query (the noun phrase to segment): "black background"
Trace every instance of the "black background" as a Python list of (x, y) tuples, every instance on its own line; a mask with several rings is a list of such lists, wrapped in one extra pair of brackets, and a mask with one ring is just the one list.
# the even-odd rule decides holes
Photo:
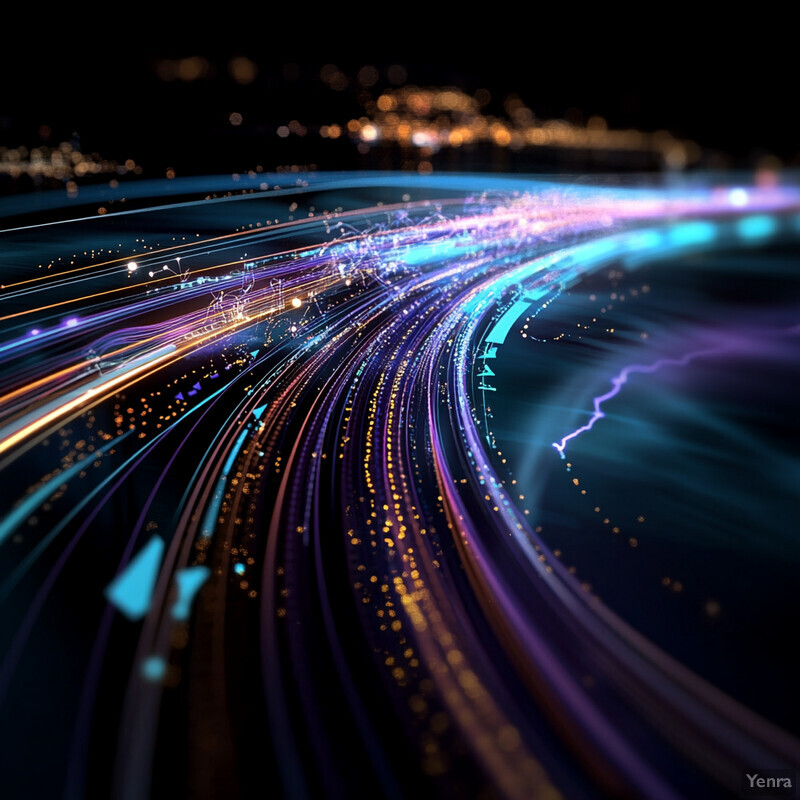
[[(195, 7), (169, 16), (144, 15), (134, 7), (109, 7), (100, 12), (65, 6), (54, 12), (33, 8), (19, 11), (24, 21), (8, 26), (1, 58), (0, 146), (52, 144), (78, 136), (82, 150), (120, 161), (130, 157), (157, 175), (170, 165), (185, 174), (275, 167), (283, 155), (271, 152), (276, 126), (294, 119), (311, 126), (345, 121), (364, 112), (357, 100), (356, 72), (367, 63), (378, 67), (382, 77), (392, 63), (406, 66), (409, 83), (424, 86), (454, 85), (470, 93), (481, 87), (490, 90), (493, 100), (487, 111), (503, 115), (502, 99), (516, 93), (540, 119), (603, 116), (613, 128), (664, 129), (722, 155), (716, 165), (753, 168), (766, 155), (776, 155), (786, 167), (800, 164), (800, 126), (795, 93), (797, 71), (792, 24), (761, 10), (746, 19), (719, 18), (698, 22), (695, 11), (667, 6), (640, 12), (596, 11), (590, 20), (581, 8), (567, 9), (560, 20), (542, 19), (537, 8), (498, 7), (496, 16), (475, 17), (467, 8), (438, 9), (452, 18), (433, 24), (424, 8), (378, 7), (373, 10), (328, 6), (295, 8), (291, 16), (276, 16), (287, 10), (237, 11)], [(154, 68), (160, 59), (202, 56), (211, 66), (209, 77), (192, 83), (160, 81)], [(236, 84), (227, 73), (229, 58), (243, 54), (258, 65), (258, 78), (246, 87)], [(354, 166), (344, 150), (322, 153), (290, 153), (327, 170)], [(335, 63), (351, 80), (347, 91), (333, 92), (319, 79), (320, 66)], [(233, 139), (228, 118), (236, 110), (245, 120)], [(50, 129), (49, 138), (42, 137), (42, 125)]]

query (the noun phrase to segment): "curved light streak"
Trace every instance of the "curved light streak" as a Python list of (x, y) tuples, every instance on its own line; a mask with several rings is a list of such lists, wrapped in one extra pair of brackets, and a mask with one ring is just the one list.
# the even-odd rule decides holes
[[(51, 670), (31, 663), (60, 614), (77, 614), (82, 634), (50, 651), (77, 665), (77, 678), (62, 690), (67, 719), (48, 733), (58, 765), (45, 776), (28, 774), (24, 747), (11, 747), (26, 781), (73, 798), (92, 792), (136, 800), (180, 782), (189, 797), (236, 796), (278, 779), (289, 798), (370, 791), (397, 798), (422, 790), (508, 797), (712, 797), (736, 790), (742, 769), (799, 766), (800, 747), (794, 737), (696, 675), (600, 602), (556, 557), (510, 490), (491, 420), (492, 362), (517, 332), (522, 317), (533, 318), (610, 264), (632, 270), (660, 258), (796, 236), (800, 193), (793, 187), (614, 189), (481, 176), (343, 175), (305, 175), (296, 186), (273, 189), (275, 177), (234, 183), (252, 193), (206, 201), (162, 202), (169, 194), (211, 193), (231, 184), (221, 179), (128, 187), (139, 206), (123, 213), (21, 224), (9, 215), (55, 210), (58, 198), (37, 195), (10, 212), (0, 237), (13, 264), (21, 264), (32, 237), (41, 241), (43, 267), (15, 266), (0, 292), (0, 468), (8, 486), (0, 527), (4, 654), (0, 662), (0, 702), (10, 705), (3, 739), (27, 728), (18, 703), (49, 706), (48, 688), (32, 694), (24, 670)], [(158, 535), (146, 592), (129, 606), (146, 609), (141, 622), (124, 619), (105, 592)], [(592, 418), (552, 445), (563, 458), (567, 442), (592, 429), (632, 373), (650, 373), (719, 351), (707, 348), (621, 369), (608, 392), (594, 397)], [(198, 234), (179, 243), (141, 240), (127, 229), (133, 219), (183, 231), (197, 217)], [(273, 754), (263, 772), (247, 764), (250, 738)], [(216, 209), (236, 232), (210, 231), (207, 210)], [(342, 198), (368, 189), (376, 205), (363, 208)], [(58, 262), (54, 231), (74, 249)], [(109, 189), (80, 191), (86, 204)]]

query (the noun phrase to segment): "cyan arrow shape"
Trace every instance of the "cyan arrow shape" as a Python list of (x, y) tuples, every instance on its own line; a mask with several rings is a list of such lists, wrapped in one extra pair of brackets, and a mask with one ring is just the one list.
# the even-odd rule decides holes
[(108, 586), (104, 592), (107, 600), (132, 621), (140, 620), (147, 612), (150, 606), (153, 592), (164, 549), (164, 541), (157, 535), (152, 537), (146, 546)]
[(192, 603), (197, 593), (210, 575), (210, 569), (205, 566), (196, 566), (182, 569), (176, 573), (175, 578), (178, 589), (178, 598), (172, 607), (171, 614), (174, 620), (188, 620)]

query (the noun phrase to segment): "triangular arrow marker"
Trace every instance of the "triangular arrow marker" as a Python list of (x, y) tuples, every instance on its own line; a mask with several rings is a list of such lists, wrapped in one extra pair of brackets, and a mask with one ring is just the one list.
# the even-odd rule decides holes
[(171, 614), (174, 620), (188, 620), (192, 603), (198, 591), (209, 577), (211, 573), (209, 568), (205, 566), (196, 566), (182, 569), (176, 573), (175, 578), (178, 590), (178, 598), (172, 607)]
[(150, 606), (153, 592), (164, 549), (164, 542), (159, 536), (153, 536), (146, 546), (108, 586), (104, 592), (107, 600), (132, 621), (140, 620), (147, 612)]

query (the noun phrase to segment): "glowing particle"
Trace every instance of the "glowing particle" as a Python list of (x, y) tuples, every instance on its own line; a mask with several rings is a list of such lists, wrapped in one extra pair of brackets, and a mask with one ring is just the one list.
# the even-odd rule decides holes
[(130, 273), (135, 272), (138, 268), (138, 264), (134, 261), (130, 261), (127, 265), (127, 269)]
[(710, 617), (715, 617), (719, 615), (721, 608), (719, 602), (715, 600), (711, 599), (706, 602), (704, 608), (706, 614)]
[(237, 575), (241, 576), (245, 574), (246, 569), (245, 564), (239, 562), (234, 565), (234, 570)]
[(291, 304), (294, 308), (298, 308), (302, 306), (302, 301), (298, 298), (293, 298), (291, 302)]
[(230, 59), (228, 66), (228, 70), (231, 77), (239, 84), (245, 85), (253, 82), (258, 74), (258, 66), (248, 58), (241, 56)]
[(403, 84), (407, 78), (407, 71), (404, 66), (397, 64), (390, 66), (387, 70), (387, 77), (390, 82), (395, 85)]
[(357, 76), (358, 81), (362, 86), (369, 87), (373, 86), (379, 79), (379, 74), (377, 69), (371, 65), (367, 65), (360, 69)]
[(763, 238), (772, 235), (777, 228), (777, 224), (774, 218), (766, 215), (756, 215), (742, 218), (737, 224), (737, 229), (740, 236), (747, 239), (754, 239)]
[(368, 123), (367, 125), (363, 126), (360, 132), (360, 136), (363, 141), (373, 141), (377, 140), (378, 136), (378, 129), (374, 124)]
[(748, 192), (743, 188), (739, 187), (730, 190), (728, 197), (730, 204), (736, 207), (741, 207), (746, 205), (748, 200)]
[(166, 673), (166, 663), (164, 659), (158, 656), (150, 656), (143, 662), (141, 670), (143, 675), (147, 680), (156, 682), (162, 680)]

